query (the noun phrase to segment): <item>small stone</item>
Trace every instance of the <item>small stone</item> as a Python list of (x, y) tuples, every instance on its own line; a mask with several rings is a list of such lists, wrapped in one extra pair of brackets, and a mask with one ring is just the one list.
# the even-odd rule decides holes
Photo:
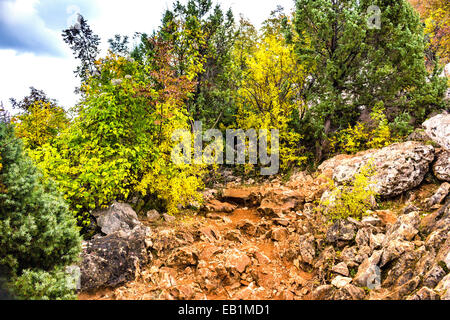
[(332, 272), (345, 276), (349, 276), (349, 271), (346, 263), (344, 262), (342, 262), (334, 266), (333, 267), (331, 270)]
[(254, 253), (254, 255), (258, 262), (259, 263), (262, 265), (266, 265), (270, 263), (271, 262), (269, 258), (265, 255), (262, 253), (257, 251), (257, 252)]
[(435, 291), (440, 294), (441, 298), (441, 300), (450, 300), (450, 274), (447, 274), (440, 282), (437, 286), (436, 285)]
[(375, 216), (371, 215), (373, 216), (368, 216), (363, 218), (361, 222), (362, 222), (363, 225), (368, 226), (376, 226), (374, 227), (381, 225), (381, 219), (377, 216)]
[(364, 299), (365, 293), (365, 291), (361, 288), (355, 287), (357, 286), (350, 284), (348, 284), (339, 290), (335, 293), (334, 298), (336, 300), (360, 300)]
[(377, 265), (381, 259), (382, 251), (379, 250), (374, 252), (370, 258), (368, 258), (359, 266), (358, 271), (353, 281), (360, 286), (367, 287), (371, 284), (381, 279), (376, 279), (381, 275), (377, 273), (379, 273), (379, 269)]
[(438, 179), (442, 181), (446, 181), (450, 182), (450, 150), (447, 150), (440, 152), (437, 157), (437, 159), (434, 165), (433, 166), (433, 171), (435, 175)]
[(429, 288), (427, 287), (423, 287), (413, 295), (408, 298), (407, 300), (440, 300), (438, 294)]
[(381, 248), (381, 247), (384, 242), (386, 237), (385, 234), (381, 233), (377, 234), (371, 234), (370, 239), (370, 247), (373, 251), (374, 250)]
[(153, 209), (153, 210), (148, 211), (146, 215), (147, 217), (147, 221), (151, 222), (155, 222), (161, 219), (161, 216), (158, 211)]
[(427, 204), (430, 208), (436, 205), (437, 205), (441, 204), (450, 192), (450, 183), (446, 182), (442, 184), (441, 185), (432, 197), (429, 199)]
[(425, 275), (423, 279), (423, 285), (432, 288), (436, 287), (439, 282), (443, 279), (446, 274), (446, 272), (438, 265), (436, 265), (428, 272)]
[(206, 204), (205, 203), (205, 207), (208, 211), (213, 212), (218, 212), (229, 213), (233, 212), (236, 208), (238, 206), (229, 203), (227, 202), (220, 202), (219, 200), (213, 199)]
[(241, 274), (244, 272), (247, 267), (247, 266), (251, 264), (251, 261), (249, 257), (244, 253), (238, 250), (235, 249), (228, 252), (227, 251), (227, 256), (225, 266), (228, 269), (232, 271), (236, 271)]
[(240, 243), (242, 243), (242, 237), (241, 233), (237, 230), (231, 230), (227, 232), (224, 238), (226, 240), (232, 241)]
[(246, 219), (241, 221), (236, 225), (236, 228), (240, 230), (245, 234), (249, 236), (255, 236), (257, 232), (257, 227), (254, 223), (249, 220)]
[(98, 226), (100, 227), (102, 232), (107, 235), (114, 233), (118, 231), (123, 231), (127, 232), (130, 231), (136, 227), (141, 225), (141, 222), (139, 221), (136, 213), (129, 204), (124, 203), (114, 202), (109, 208), (95, 211), (94, 210), (93, 214), (97, 221)]
[(192, 249), (190, 248), (178, 248), (171, 254), (167, 260), (167, 265), (170, 266), (177, 266), (182, 267), (194, 265), (197, 265), (198, 261), (198, 256), (196, 252)]
[(331, 300), (333, 297), (335, 290), (336, 290), (334, 286), (332, 285), (322, 285), (313, 290), (312, 295), (314, 300)]
[(163, 216), (163, 217), (166, 222), (170, 223), (175, 221), (176, 219), (175, 217), (166, 213), (165, 213), (161, 215)]
[(274, 228), (271, 232), (271, 238), (276, 241), (281, 241), (286, 240), (288, 236), (288, 232), (286, 228), (280, 227), (276, 228)]
[(326, 236), (327, 241), (331, 243), (334, 243), (338, 241), (349, 241), (354, 239), (356, 231), (356, 227), (350, 222), (346, 220), (339, 220), (334, 223), (328, 230)]
[(339, 288), (339, 289), (344, 287), (349, 284), (352, 280), (352, 279), (348, 277), (338, 276), (334, 278), (331, 283), (336, 287)]

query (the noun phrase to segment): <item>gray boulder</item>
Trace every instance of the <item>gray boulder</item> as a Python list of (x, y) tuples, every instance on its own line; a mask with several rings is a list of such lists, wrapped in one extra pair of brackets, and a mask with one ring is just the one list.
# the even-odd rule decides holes
[(332, 176), (338, 185), (351, 181), (355, 175), (364, 166), (372, 162), (377, 172), (373, 178), (373, 184), (375, 189), (379, 195), (388, 197), (399, 195), (421, 184), (425, 176), (429, 170), (430, 164), (435, 158), (433, 146), (413, 141), (408, 141), (404, 143), (397, 143), (381, 149), (371, 150), (361, 152), (354, 156), (337, 156), (337, 160), (333, 158), (324, 162), (319, 168), (320, 171), (325, 172), (332, 170)]
[(141, 267), (145, 265), (150, 261), (150, 257), (147, 253), (147, 245), (146, 240), (148, 229), (140, 226), (138, 226), (130, 232), (120, 231), (115, 232), (103, 237), (98, 237), (87, 242), (86, 248), (82, 251), (80, 268), (81, 274), (81, 291), (90, 291), (103, 288), (113, 288), (124, 283), (135, 279)]
[(351, 222), (347, 220), (337, 220), (328, 230), (326, 236), (326, 240), (330, 243), (335, 243), (339, 241), (350, 241), (354, 239), (356, 234), (357, 229), (355, 225)]
[(450, 150), (450, 113), (442, 113), (431, 118), (424, 122), (423, 126), (427, 135), (435, 142), (445, 149)]
[(97, 223), (101, 230), (104, 234), (108, 235), (121, 230), (126, 231), (131, 231), (137, 226), (141, 225), (136, 213), (129, 204), (124, 203), (114, 202), (109, 208), (95, 211), (94, 210), (93, 214), (97, 221)]

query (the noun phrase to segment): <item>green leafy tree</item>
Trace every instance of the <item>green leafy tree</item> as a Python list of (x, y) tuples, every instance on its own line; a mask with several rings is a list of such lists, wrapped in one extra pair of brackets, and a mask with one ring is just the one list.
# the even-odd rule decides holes
[(30, 159), (24, 153), (21, 140), (16, 138), (12, 125), (0, 122), (0, 266), (6, 270), (8, 281), (8, 286), (16, 297), (28, 299), (63, 299), (74, 298), (74, 283), (70, 282), (68, 276), (64, 271), (64, 267), (73, 263), (77, 260), (81, 249), (81, 240), (75, 220), (67, 205), (53, 183), (49, 181), (45, 181)]
[(210, 128), (220, 124), (231, 124), (235, 110), (232, 91), (235, 86), (232, 75), (231, 52), (235, 37), (234, 18), (231, 10), (224, 12), (219, 5), (213, 6), (211, 0), (190, 0), (184, 5), (178, 1), (174, 5), (173, 10), (168, 10), (164, 13), (161, 27), (157, 34), (163, 40), (172, 44), (176, 68), (179, 75), (184, 75), (196, 82), (196, 87), (187, 104), (190, 117), (194, 120), (201, 120)]
[(137, 61), (110, 53), (107, 57), (99, 61), (100, 77), (90, 77), (82, 86), (85, 97), (77, 109), (78, 116), (70, 127), (58, 137), (53, 144), (47, 144), (31, 153), (33, 157), (47, 176), (55, 180), (76, 213), (80, 224), (89, 232), (91, 219), (90, 212), (97, 208), (107, 206), (114, 200), (126, 201), (137, 196), (147, 203), (154, 201), (160, 205), (159, 209), (174, 213), (178, 212), (178, 205), (185, 205), (199, 198), (198, 190), (201, 186), (201, 170), (194, 166), (179, 167), (172, 163), (170, 156), (175, 143), (170, 139), (175, 130), (188, 128), (188, 118), (185, 103), (195, 84), (184, 76), (177, 77), (174, 69), (170, 64), (173, 58), (170, 47), (167, 43), (152, 39), (152, 45), (155, 49), (155, 59), (151, 65), (142, 65)]
[(294, 165), (302, 165), (305, 159), (300, 143), (301, 136), (294, 131), (290, 123), (295, 114), (303, 113), (304, 103), (301, 98), (301, 89), (308, 74), (296, 57), (293, 44), (287, 44), (282, 32), (282, 21), (286, 18), (280, 9), (272, 13), (271, 18), (265, 22), (261, 36), (255, 38), (255, 44), (242, 51), (242, 43), (236, 48), (235, 65), (241, 68), (235, 68), (241, 70), (239, 88), (236, 92), (236, 102), (238, 109), (236, 116), (237, 128), (262, 130), (278, 129), (280, 134), (280, 153), (281, 169), (285, 170)]
[[(301, 129), (306, 135), (305, 143), (311, 148), (315, 148), (316, 160), (320, 162), (329, 134), (355, 124), (362, 111), (382, 101), (386, 107), (388, 118), (393, 118), (406, 111), (420, 122), (432, 109), (443, 108), (442, 97), (445, 90), (445, 83), (435, 77), (428, 81), (425, 66), (423, 28), (418, 16), (407, 1), (369, 0), (297, 0), (296, 5), (296, 15), (295, 26), (298, 37), (295, 41), (300, 59), (307, 65), (316, 66), (305, 84), (304, 97), (310, 106), (302, 122)], [(380, 9), (380, 28), (370, 28), (375, 13), (368, 8), (374, 5)]]
[(16, 126), (16, 135), (23, 139), (24, 144), (27, 149), (35, 149), (46, 143), (50, 142), (62, 131), (69, 125), (69, 119), (64, 109), (57, 104), (56, 100), (50, 98), (42, 91), (31, 87), (30, 95), (26, 96), (20, 101), (13, 99), (10, 100), (14, 109), (20, 111), (12, 120)]

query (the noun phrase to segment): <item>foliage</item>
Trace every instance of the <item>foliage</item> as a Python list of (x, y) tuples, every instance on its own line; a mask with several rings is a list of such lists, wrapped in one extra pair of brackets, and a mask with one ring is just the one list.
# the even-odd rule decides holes
[(406, 137), (411, 134), (414, 130), (414, 128), (411, 124), (411, 117), (408, 113), (404, 113), (399, 115), (394, 119), (394, 121), (389, 124), (390, 129), (391, 127), (391, 132), (398, 138), (396, 139), (401, 139)]
[[(315, 149), (318, 162), (324, 155), (324, 148), (331, 133), (355, 124), (364, 107), (375, 105), (377, 101), (383, 101), (387, 110), (395, 110), (406, 111), (419, 122), (433, 109), (445, 108), (442, 102), (442, 81), (437, 79), (428, 82), (424, 61), (424, 39), (422, 26), (412, 7), (404, 0), (395, 1), (377, 0), (345, 0), (341, 1), (323, 0), (312, 1), (300, 0), (295, 3), (297, 7), (295, 25), (298, 38), (293, 40), (297, 47), (299, 59), (307, 65), (320, 67), (313, 70), (305, 85), (304, 95), (310, 107), (303, 119), (300, 132), (304, 134), (307, 147)], [(368, 9), (373, 4), (381, 9), (381, 29), (370, 29), (367, 22), (369, 17)]]
[(427, 48), (426, 55), (428, 64), (433, 65), (440, 57), (440, 62), (445, 65), (450, 62), (450, 3), (445, 0), (410, 0), (411, 4), (418, 10), (425, 25), (425, 32), (427, 40)]
[(330, 182), (330, 186), (327, 197), (320, 202), (320, 206), (331, 221), (335, 221), (350, 218), (360, 220), (373, 205), (373, 201), (377, 195), (371, 178), (376, 174), (373, 164), (369, 161), (367, 164), (360, 168), (359, 172), (354, 176), (353, 181), (337, 187), (333, 181)]
[[(81, 241), (75, 219), (72, 215), (62, 197), (57, 191), (54, 184), (50, 181), (44, 181), (40, 173), (24, 153), (21, 141), (16, 138), (11, 125), (0, 123), (0, 153), (2, 164), (0, 179), (3, 187), (0, 191), (0, 265), (6, 268), (11, 281), (23, 281), (19, 278), (29, 273), (38, 274), (51, 273), (75, 262), (81, 249)], [(53, 287), (52, 283), (48, 283), (40, 292), (44, 295), (51, 294), (52, 297), (68, 297), (71, 293), (58, 285), (58, 288)], [(23, 293), (19, 285), (14, 293), (20, 297)]]
[(298, 63), (294, 53), (294, 47), (285, 43), (283, 36), (273, 27), (267, 31), (255, 45), (249, 50), (236, 55), (237, 60), (234, 64), (244, 66), (242, 80), (236, 93), (236, 99), (238, 107), (238, 112), (236, 118), (236, 123), (239, 128), (246, 129), (278, 129), (280, 133), (280, 152), (281, 168), (286, 169), (293, 164), (299, 165), (306, 159), (301, 154), (300, 142), (301, 136), (290, 128), (289, 123), (295, 109), (303, 113), (304, 103), (300, 98), (299, 89), (303, 87), (304, 80), (307, 75), (307, 71), (302, 65)]
[(331, 137), (330, 141), (332, 147), (335, 151), (349, 153), (354, 153), (371, 148), (382, 148), (396, 142), (391, 133), (391, 128), (384, 113), (385, 111), (384, 104), (381, 102), (375, 105), (370, 115), (372, 122), (371, 124), (366, 124), (359, 121), (354, 127), (350, 126), (346, 129), (341, 130)]
[(29, 109), (34, 107), (38, 103), (47, 104), (51, 107), (57, 107), (58, 105), (57, 101), (48, 97), (46, 93), (42, 90), (39, 90), (34, 87), (30, 87), (30, 94), (19, 101), (13, 98), (10, 99), (11, 104), (12, 108), (17, 110), (20, 112), (30, 112)]
[(167, 10), (164, 14), (161, 27), (157, 35), (161, 40), (168, 41), (173, 48), (174, 62), (178, 75), (185, 75), (196, 82), (196, 86), (187, 104), (189, 114), (191, 118), (203, 122), (208, 128), (212, 128), (219, 123), (228, 126), (234, 121), (235, 107), (232, 93), (235, 86), (233, 75), (231, 53), (235, 37), (234, 24), (234, 19), (231, 9), (224, 13), (220, 5), (213, 6), (211, 0), (188, 0), (185, 6), (178, 1), (174, 4), (173, 10)]
[(75, 300), (77, 296), (75, 292), (76, 286), (73, 278), (72, 280), (64, 270), (55, 270), (51, 272), (30, 270), (29, 269), (23, 271), (22, 275), (16, 278), (13, 283), (9, 286), (11, 291), (15, 293), (15, 298), (30, 300)]
[(83, 226), (88, 227), (90, 222), (90, 213), (93, 209), (109, 205), (114, 200), (126, 200), (137, 195), (146, 196), (147, 202), (153, 197), (159, 197), (170, 213), (176, 213), (179, 205), (185, 205), (194, 199), (198, 199), (197, 188), (201, 186), (200, 179), (201, 171), (194, 166), (180, 168), (171, 162), (170, 157), (171, 150), (175, 143), (170, 139), (174, 130), (187, 128), (188, 120), (184, 103), (193, 87), (193, 83), (184, 76), (176, 77), (169, 63), (172, 58), (168, 44), (154, 40), (157, 60), (151, 66), (143, 66), (134, 60), (112, 54), (99, 61), (100, 77), (90, 77), (82, 87), (86, 97), (78, 107), (78, 116), (70, 127), (52, 145), (48, 144), (33, 153), (33, 157), (48, 177), (53, 178), (57, 183), (74, 210)]
[(128, 36), (124, 36), (123, 39), (121, 35), (116, 34), (113, 39), (108, 39), (108, 44), (109, 42), (111, 52), (118, 55), (122, 55), (124, 56), (128, 54), (129, 52), (128, 46), (129, 42)]
[(37, 101), (27, 107), (27, 111), (23, 112), (16, 116), (11, 120), (16, 124), (16, 135), (23, 139), (26, 148), (31, 149), (35, 149), (46, 143), (51, 143), (56, 136), (68, 126), (69, 122), (66, 113), (64, 109), (49, 102)]
[(96, 58), (99, 53), (98, 47), (100, 43), (100, 38), (94, 34), (84, 17), (78, 14), (78, 22), (73, 26), (63, 31), (62, 35), (65, 42), (69, 45), (78, 60), (79, 58), (81, 65), (73, 72), (84, 81), (90, 76), (96, 74), (96, 63), (95, 65)]

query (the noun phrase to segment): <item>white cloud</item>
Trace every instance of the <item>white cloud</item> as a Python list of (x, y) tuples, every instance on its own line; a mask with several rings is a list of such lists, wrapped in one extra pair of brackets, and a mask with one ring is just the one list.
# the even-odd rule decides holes
[(31, 52), (40, 54), (57, 56), (63, 54), (62, 47), (62, 43), (58, 36), (58, 31), (48, 28), (43, 20), (39, 16), (35, 7), (38, 1), (34, 0), (18, 0), (14, 1), (10, 0), (4, 0), (0, 2), (0, 49), (14, 49), (21, 52)]
[[(7, 22), (8, 24), (33, 26), (39, 38), (45, 37), (48, 41), (41, 46), (59, 47), (62, 51), (61, 57), (40, 56), (39, 52), (20, 54), (14, 50), (0, 50), (0, 100), (8, 106), (10, 96), (19, 99), (29, 93), (29, 87), (33, 86), (46, 92), (52, 98), (56, 98), (64, 107), (71, 107), (76, 103), (77, 97), (73, 92), (75, 87), (80, 84), (73, 73), (78, 63), (63, 42), (61, 35), (61, 24), (66, 24), (72, 13), (67, 10), (72, 5), (80, 7), (94, 32), (100, 36), (102, 40), (101, 48), (105, 51), (108, 46), (107, 40), (117, 34), (132, 36), (137, 31), (150, 33), (160, 25), (162, 14), (165, 9), (172, 9), (173, 0), (153, 0), (149, 1), (141, 0), (94, 0), (90, 2), (86, 0), (20, 0), (0, 0), (0, 5), (8, 5), (8, 16), (0, 14), (0, 27)], [(212, 4), (220, 3), (225, 12), (231, 6), (238, 22), (238, 17), (241, 12), (254, 23), (259, 26), (279, 4), (288, 12), (294, 7), (294, 0), (219, 0)], [(22, 35), (26, 34), (27, 30), (21, 29)]]
[(13, 98), (20, 99), (29, 94), (29, 87), (33, 86), (40, 90), (44, 90), (50, 97), (58, 100), (62, 106), (69, 107), (74, 105), (77, 100), (74, 89), (80, 82), (75, 78), (73, 71), (76, 67), (76, 62), (74, 59), (51, 57), (37, 56), (31, 53), (19, 54), (13, 50), (0, 50), (0, 68), (1, 72), (0, 81), (0, 101), (4, 102), (6, 107), (10, 110), (9, 105), (9, 98)]

